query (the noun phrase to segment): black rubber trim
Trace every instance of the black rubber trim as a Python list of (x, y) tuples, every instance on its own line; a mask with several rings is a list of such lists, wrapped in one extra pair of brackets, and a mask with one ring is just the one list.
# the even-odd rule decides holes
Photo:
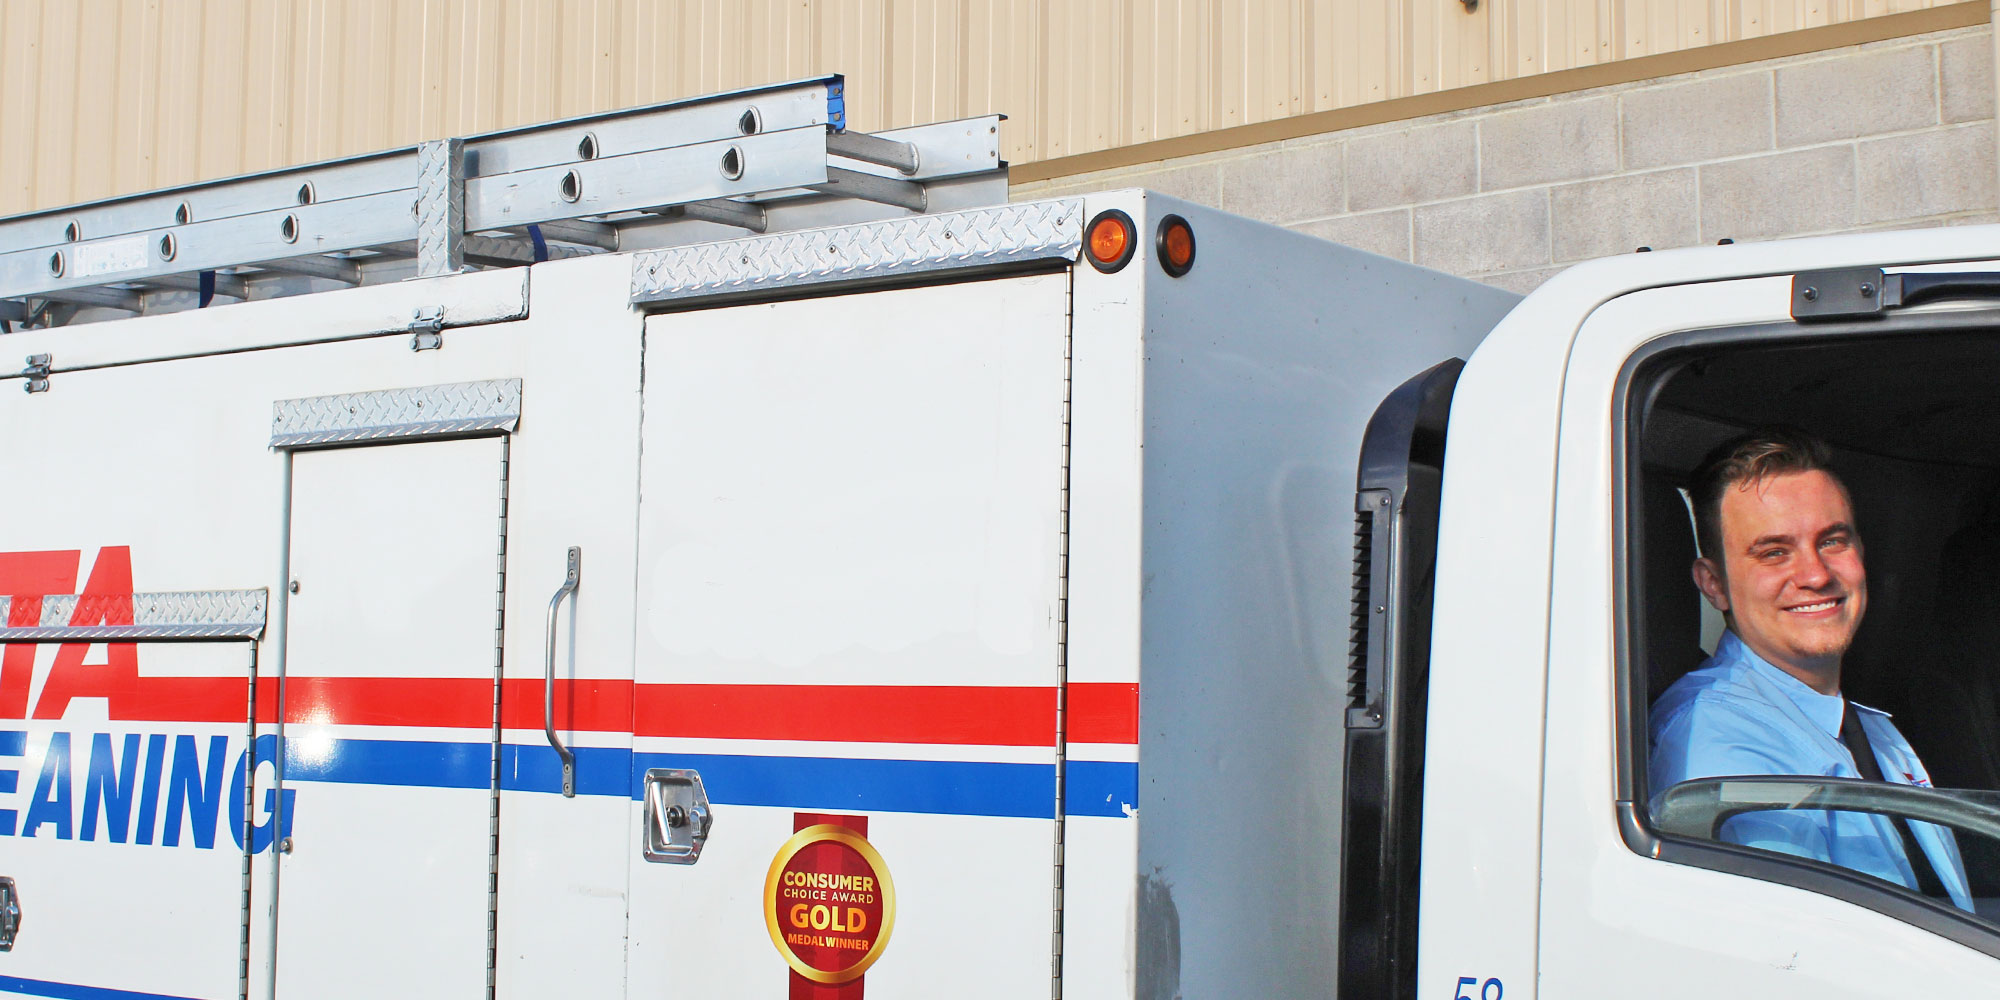
[[(1173, 278), (1182, 277), (1191, 270), (1196, 258), (1197, 245), (1191, 224), (1184, 218), (1176, 214), (1168, 214), (1163, 217), (1156, 228), (1155, 242), (1156, 256), (1163, 271)], [(1185, 265), (1177, 267), (1171, 261), (1166, 249), (1166, 235), (1170, 228), (1177, 224), (1186, 230), (1189, 242), (1189, 256)]]
[[(1126, 212), (1116, 209), (1108, 209), (1095, 215), (1085, 227), (1082, 254), (1083, 258), (1095, 269), (1103, 273), (1114, 273), (1123, 269), (1133, 258), (1137, 245), (1137, 229), (1132, 217)], [(1123, 254), (1112, 262), (1100, 262), (1090, 251), (1090, 235), (1106, 218), (1115, 219), (1122, 223), (1128, 236)]]
[(1644, 804), (1651, 799), (1647, 783), (1646, 686), (1633, 651), (1648, 649), (1642, 617), (1633, 614), (1641, 598), (1642, 533), (1635, 531), (1643, 498), (1633, 486), (1641, 449), (1644, 415), (1669, 373), (1673, 356), (1726, 345), (1905, 336), (2000, 328), (2000, 308), (1959, 312), (1904, 314), (1860, 321), (1802, 323), (1787, 321), (1686, 331), (1661, 337), (1642, 345), (1620, 368), (1613, 403), (1614, 551), (1622, 555), (1613, 564), (1615, 725), (1617, 753), (1616, 799), (1621, 837), (1630, 849), (1645, 857), (1794, 887), (1833, 897), (1918, 927), (1990, 956), (2000, 959), (2000, 929), (1948, 904), (1928, 899), (1902, 886), (1833, 865), (1732, 844), (1691, 840), (1661, 833), (1651, 826)]

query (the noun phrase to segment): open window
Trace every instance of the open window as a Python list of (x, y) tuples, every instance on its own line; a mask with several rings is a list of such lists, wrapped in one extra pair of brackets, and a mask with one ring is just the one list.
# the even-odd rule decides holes
[[(2000, 333), (1992, 313), (1958, 312), (1838, 325), (1699, 331), (1657, 341), (1628, 363), (1621, 391), (1621, 497), (1620, 801), (1628, 844), (1648, 856), (1806, 888), (1884, 912), (2000, 957)], [(1713, 655), (1726, 624), (1691, 582), (1697, 544), (1687, 491), (1693, 471), (1710, 448), (1744, 431), (1774, 424), (1798, 426), (1828, 443), (1865, 549), (1866, 614), (1842, 662), (1841, 695), (1886, 713), (1928, 770), (1932, 784), (1867, 781), (1825, 773), (1700, 776), (1668, 788), (1648, 787), (1649, 713), (1666, 691)], [(1960, 892), (1910, 874), (1901, 879), (1815, 858), (1813, 851), (1741, 834), (1759, 816), (1780, 831), (1796, 820), (1859, 837), (1876, 830), (1896, 858), (1913, 830), (1928, 861), (1940, 840), (1954, 846), (1965, 873)]]

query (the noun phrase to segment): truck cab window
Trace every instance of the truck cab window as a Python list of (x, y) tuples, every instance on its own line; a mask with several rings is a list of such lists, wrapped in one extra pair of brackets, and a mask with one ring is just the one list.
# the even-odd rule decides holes
[(1989, 329), (1779, 340), (1703, 333), (1634, 365), (1628, 400), (1623, 520), (1628, 557), (1625, 733), (1627, 794), (1657, 840), (1658, 857), (1811, 888), (1916, 921), (1951, 924), (1958, 934), (2000, 931), (2000, 598), (2000, 343)]

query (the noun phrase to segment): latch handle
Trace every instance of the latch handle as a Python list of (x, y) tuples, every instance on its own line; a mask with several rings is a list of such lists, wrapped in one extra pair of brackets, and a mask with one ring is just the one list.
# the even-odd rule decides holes
[(556, 633), (559, 609), (565, 597), (571, 597), (572, 630), (575, 625), (575, 595), (579, 586), (581, 549), (573, 546), (568, 549), (565, 581), (556, 591), (549, 604), (546, 629), (546, 665), (544, 699), (545, 734), (550, 744), (557, 752), (563, 763), (562, 793), (566, 797), (575, 797), (575, 754), (563, 744), (554, 727), (554, 697), (556, 670)]
[(0, 877), (0, 952), (12, 951), (22, 920), (22, 911), (18, 889), (12, 877)]
[(697, 862), (708, 836), (714, 818), (699, 773), (690, 769), (654, 768), (646, 771), (643, 843), (643, 855), (649, 862), (687, 865)]

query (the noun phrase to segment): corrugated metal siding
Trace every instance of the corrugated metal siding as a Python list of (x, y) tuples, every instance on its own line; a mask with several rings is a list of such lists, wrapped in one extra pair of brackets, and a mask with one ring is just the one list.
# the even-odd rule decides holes
[(1948, 0), (1484, 0), (1470, 12), (1457, 0), (373, 0), (0, 0), (0, 215), (594, 111), (828, 72), (849, 74), (851, 121), (866, 130), (1002, 111), (1010, 114), (1006, 157), (1020, 163), (1934, 6)]

